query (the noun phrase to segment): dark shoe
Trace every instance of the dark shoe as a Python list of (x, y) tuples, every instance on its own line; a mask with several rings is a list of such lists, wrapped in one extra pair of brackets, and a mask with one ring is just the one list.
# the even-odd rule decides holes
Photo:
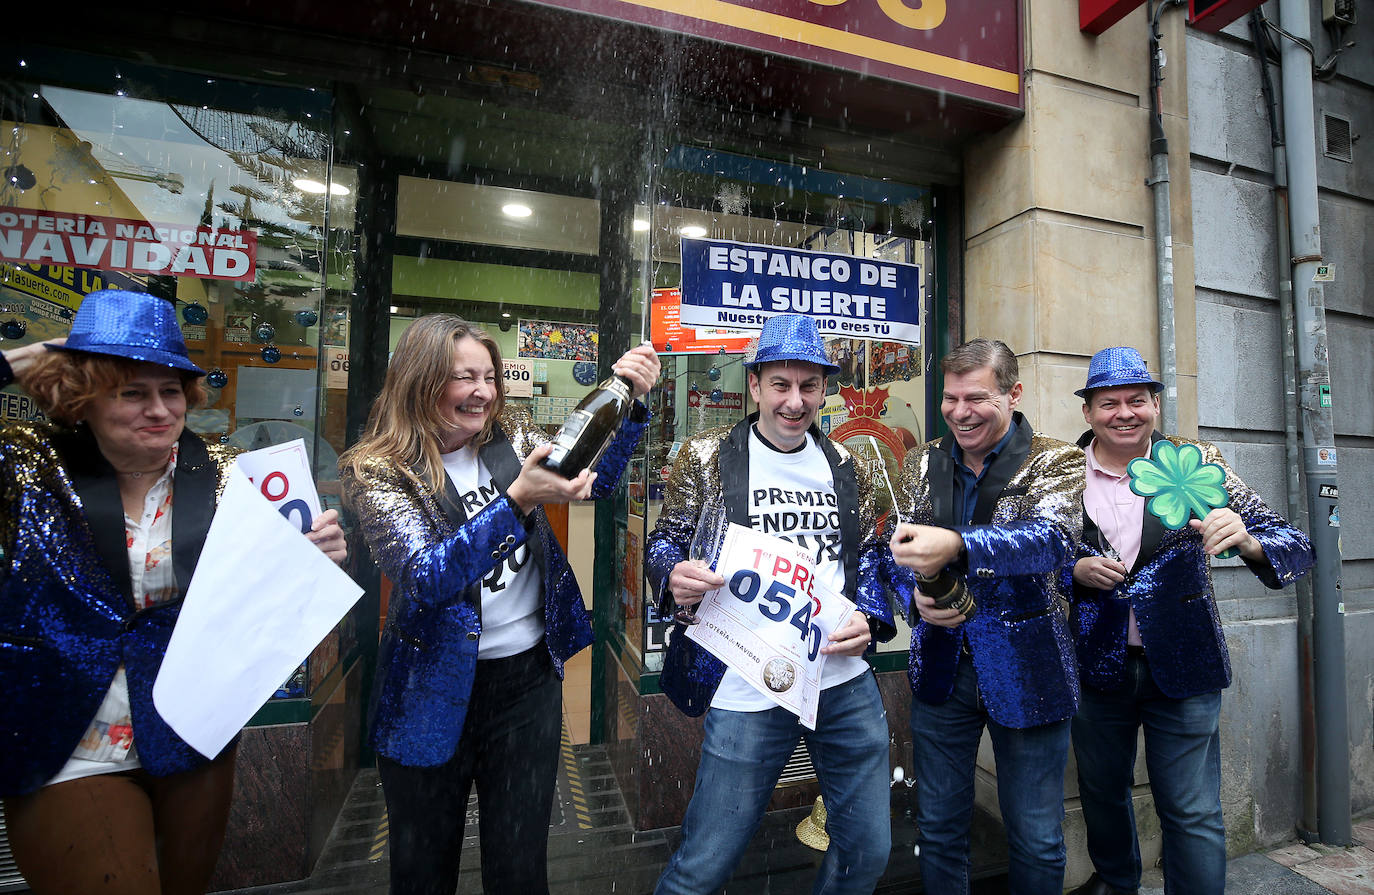
[(1139, 889), (1126, 890), (1114, 888), (1104, 881), (1094, 872), (1086, 883), (1071, 891), (1068, 895), (1138, 895)]

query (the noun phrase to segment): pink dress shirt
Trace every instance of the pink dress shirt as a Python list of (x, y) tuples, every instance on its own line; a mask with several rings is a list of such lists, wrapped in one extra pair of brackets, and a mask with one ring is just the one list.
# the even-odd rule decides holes
[[(1117, 474), (1103, 468), (1095, 458), (1095, 438), (1086, 449), (1086, 483), (1083, 500), (1086, 513), (1099, 528), (1101, 543), (1095, 545), (1105, 554), (1119, 560), (1129, 570), (1134, 566), (1141, 547), (1145, 499), (1130, 490), (1128, 473)], [(1128, 623), (1128, 644), (1142, 645), (1134, 613), (1132, 608)]]

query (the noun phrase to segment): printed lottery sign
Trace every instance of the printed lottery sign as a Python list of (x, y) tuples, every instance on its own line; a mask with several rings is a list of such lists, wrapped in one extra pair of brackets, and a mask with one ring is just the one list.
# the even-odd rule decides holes
[(505, 392), (507, 397), (519, 397), (528, 398), (533, 396), (533, 385), (535, 380), (534, 369), (534, 361), (527, 358), (503, 358)]
[(322, 512), (303, 439), (299, 438), (293, 441), (242, 454), (237, 459), (238, 466), (266, 499), (289, 521), (296, 525), (302, 533), (309, 533), (314, 518)]
[(855, 612), (855, 604), (816, 579), (814, 558), (792, 543), (730, 523), (716, 568), (727, 584), (705, 595), (696, 612), (698, 623), (687, 628), (687, 635), (717, 656), (763, 695), (795, 714), (808, 729), (815, 729), (820, 682), (826, 656), (821, 650), (831, 633)]
[(0, 208), (0, 258), (29, 265), (45, 265), (147, 274), (167, 274), (187, 277), (253, 281), (256, 277), (257, 234), (251, 230), (233, 230), (16, 207), (4, 206)]
[(682, 275), (680, 325), (698, 328), (723, 327), (744, 330), (758, 330), (774, 314), (802, 314), (814, 319), (822, 335), (921, 344), (921, 311), (924, 301), (924, 280), (919, 265), (839, 254), (718, 240), (681, 239)]

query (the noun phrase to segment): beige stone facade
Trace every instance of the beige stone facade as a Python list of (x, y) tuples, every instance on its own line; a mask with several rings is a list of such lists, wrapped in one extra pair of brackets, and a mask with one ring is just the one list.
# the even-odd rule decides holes
[[(1020, 121), (972, 142), (964, 151), (965, 257), (964, 337), (1001, 337), (1018, 355), (1027, 392), (1022, 407), (1038, 430), (1069, 440), (1082, 431), (1081, 402), (1072, 393), (1082, 385), (1090, 355), (1107, 345), (1130, 344), (1140, 349), (1154, 371), (1159, 367), (1154, 228), (1149, 176), (1148, 20), (1143, 6), (1097, 38), (1078, 31), (1076, 3), (1038, 2), (1025, 6), (1026, 114)], [(1184, 22), (1181, 15), (1167, 14), (1162, 27), (1167, 63), (1162, 99), (1169, 142), (1175, 276), (1175, 316), (1180, 429), (1196, 433), (1196, 353)]]

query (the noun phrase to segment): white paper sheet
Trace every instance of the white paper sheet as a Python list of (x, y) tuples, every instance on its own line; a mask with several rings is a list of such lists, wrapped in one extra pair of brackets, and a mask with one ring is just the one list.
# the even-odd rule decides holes
[(205, 756), (217, 755), (348, 611), (364, 591), (284, 518), (235, 465), (220, 501), (153, 690), (156, 709), (179, 736)]
[(796, 715), (807, 729), (815, 729), (820, 683), (827, 655), (820, 652), (830, 634), (850, 618), (856, 605), (817, 579), (811, 554), (789, 542), (730, 523), (716, 568), (728, 584), (705, 594), (695, 613), (698, 623), (687, 628), (687, 636), (717, 656), (759, 692)]
[(285, 517), (292, 520), (302, 532), (308, 532), (315, 516), (322, 512), (303, 438), (299, 438), (292, 441), (241, 454), (235, 463), (259, 489), (260, 493)]

